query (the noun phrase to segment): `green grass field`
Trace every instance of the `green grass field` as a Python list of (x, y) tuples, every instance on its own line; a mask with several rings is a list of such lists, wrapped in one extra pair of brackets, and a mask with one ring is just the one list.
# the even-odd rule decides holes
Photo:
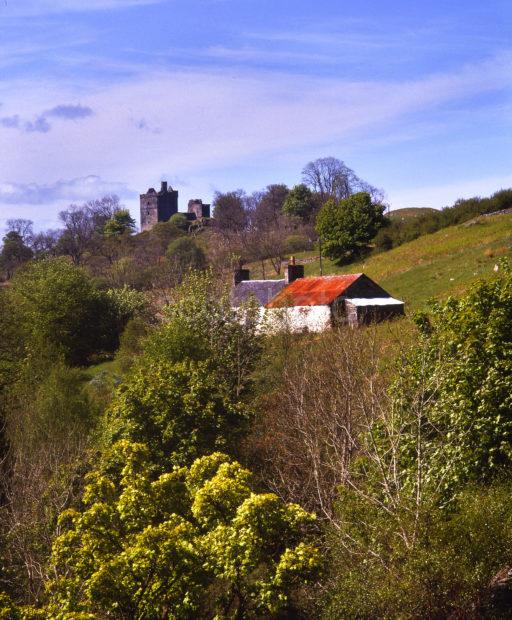
[[(362, 261), (339, 267), (327, 259), (323, 259), (323, 275), (364, 272), (383, 286), (391, 295), (406, 301), (408, 312), (423, 308), (430, 298), (445, 298), (450, 295), (461, 295), (476, 279), (492, 277), (498, 258), (512, 254), (512, 214), (477, 218), (473, 223), (449, 227), (432, 234), (424, 236), (389, 251), (371, 255)], [(305, 276), (320, 275), (320, 265), (318, 259), (305, 264)], [(261, 268), (256, 264), (250, 266), (252, 278), (261, 277)], [(297, 258), (312, 260), (319, 252), (298, 253)], [(272, 270), (269, 264), (266, 273), (271, 274)]]

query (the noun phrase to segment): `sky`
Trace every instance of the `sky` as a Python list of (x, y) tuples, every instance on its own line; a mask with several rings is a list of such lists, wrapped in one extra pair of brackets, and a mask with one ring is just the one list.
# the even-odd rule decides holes
[(363, 179), (384, 190), (391, 208), (448, 206), (459, 198), (488, 194), (512, 185), (512, 4), (509, 0), (315, 0), (4, 0), (0, 0), (0, 233), (8, 218), (31, 218), (38, 229), (58, 227), (58, 211), (113, 192), (138, 217), (138, 195), (165, 179), (179, 192), (180, 210), (185, 210), (190, 197), (211, 201), (215, 192), (241, 188), (250, 193), (273, 183), (300, 184), (302, 168), (311, 160), (329, 155), (341, 159)]

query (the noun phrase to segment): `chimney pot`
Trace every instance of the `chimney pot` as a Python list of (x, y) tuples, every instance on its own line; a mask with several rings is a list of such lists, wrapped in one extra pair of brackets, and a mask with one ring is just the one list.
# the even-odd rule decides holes
[(167, 187), (168, 185), (166, 181), (162, 181), (161, 184), (161, 191), (165, 193), (167, 192)]

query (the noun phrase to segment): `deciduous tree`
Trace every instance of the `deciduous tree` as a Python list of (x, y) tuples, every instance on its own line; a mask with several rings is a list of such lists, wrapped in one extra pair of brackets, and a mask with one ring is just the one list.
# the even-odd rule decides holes
[(328, 257), (340, 263), (347, 262), (360, 255), (366, 248), (383, 222), (384, 207), (379, 204), (373, 203), (369, 194), (365, 192), (360, 192), (340, 201), (330, 200), (324, 204), (317, 217), (316, 230), (321, 237), (323, 250)]

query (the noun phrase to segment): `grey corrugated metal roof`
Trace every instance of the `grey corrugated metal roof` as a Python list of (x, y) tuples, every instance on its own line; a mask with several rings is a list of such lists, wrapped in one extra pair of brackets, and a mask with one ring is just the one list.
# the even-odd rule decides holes
[(266, 305), (274, 296), (278, 294), (285, 285), (285, 279), (278, 280), (245, 280), (236, 285), (232, 291), (232, 306), (238, 307), (249, 300), (252, 296), (260, 306)]

